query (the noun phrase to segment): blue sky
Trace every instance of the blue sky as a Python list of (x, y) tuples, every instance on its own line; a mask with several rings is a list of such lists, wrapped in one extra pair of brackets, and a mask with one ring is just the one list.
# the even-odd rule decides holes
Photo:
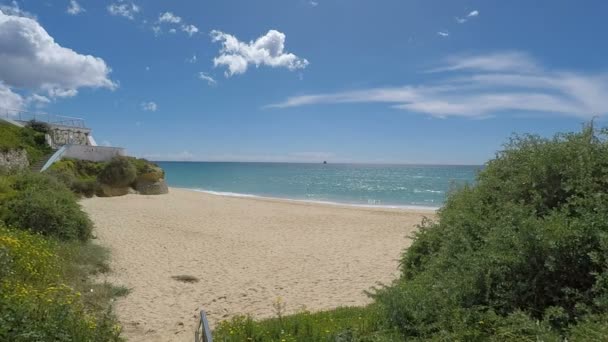
[(526, 1), (288, 0), (256, 1), (48, 0), (0, 1), (0, 99), (0, 107), (17, 107), (85, 118), (99, 143), (126, 147), (131, 154), (157, 160), (300, 161), (406, 163), (479, 164), (487, 160), (513, 132), (530, 132), (548, 136), (560, 131), (573, 131), (596, 114), (603, 125), (608, 109), (608, 46), (606, 42), (608, 1)]

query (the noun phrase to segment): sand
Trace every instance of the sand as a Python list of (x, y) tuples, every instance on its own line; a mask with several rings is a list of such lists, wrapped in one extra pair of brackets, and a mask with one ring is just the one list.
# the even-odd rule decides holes
[[(379, 282), (387, 284), (398, 276), (398, 260), (403, 249), (410, 243), (407, 237), (424, 216), (433, 216), (431, 211), (359, 208), (264, 199), (226, 197), (172, 188), (169, 195), (157, 196), (126, 195), (122, 197), (85, 199), (81, 204), (95, 222), (96, 242), (111, 249), (111, 272), (100, 279), (131, 288), (129, 295), (116, 301), (116, 312), (123, 325), (124, 336), (131, 341), (192, 341), (199, 309), (206, 309), (212, 326), (235, 315), (247, 314), (257, 318), (273, 317), (273, 304), (280, 296), (285, 303), (287, 314), (304, 309), (315, 311), (344, 306), (360, 306), (371, 302), (364, 292)], [(180, 275), (194, 276), (200, 281), (194, 283), (184, 283), (171, 278)]]

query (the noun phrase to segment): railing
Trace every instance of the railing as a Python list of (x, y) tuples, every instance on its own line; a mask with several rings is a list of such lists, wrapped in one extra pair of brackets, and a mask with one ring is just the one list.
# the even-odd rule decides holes
[(67, 146), (63, 146), (53, 154), (47, 161), (43, 166), (40, 171), (41, 172), (42, 172), (49, 168), (50, 166), (61, 158), (65, 152), (67, 148)]
[(0, 116), (8, 119), (23, 122), (32, 121), (32, 120), (36, 121), (43, 122), (50, 124), (81, 128), (86, 128), (84, 119), (80, 118), (66, 116), (56, 115), (46, 113), (34, 112), (30, 112), (21, 110), (5, 108), (0, 107)]
[(206, 314), (204, 310), (200, 310), (200, 316), (198, 324), (195, 333), (195, 342), (213, 342), (211, 331), (209, 327), (209, 326)]

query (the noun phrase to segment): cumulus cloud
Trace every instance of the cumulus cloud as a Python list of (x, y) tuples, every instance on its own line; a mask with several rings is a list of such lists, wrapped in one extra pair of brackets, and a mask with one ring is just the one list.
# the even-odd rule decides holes
[(182, 31), (187, 33), (190, 36), (192, 36), (200, 31), (199, 30), (196, 26), (190, 24), (188, 25), (182, 25), (181, 28)]
[(178, 16), (177, 16), (171, 12), (164, 12), (159, 15), (158, 23), (172, 23), (176, 24), (181, 22), (182, 20), (182, 18)]
[(117, 16), (121, 16), (131, 20), (133, 20), (136, 14), (140, 12), (140, 8), (132, 2), (127, 2), (124, 0), (120, 0), (117, 2), (113, 3), (107, 7), (108, 12), (112, 15)]
[(66, 11), (68, 14), (73, 15), (77, 15), (83, 12), (85, 12), (85, 9), (75, 0), (70, 0), (69, 5)]
[[(435, 70), (440, 80), (434, 79), (432, 83), (412, 84), (397, 87), (372, 88), (353, 91), (295, 96), (268, 107), (281, 108), (296, 107), (305, 105), (351, 103), (386, 103), (397, 109), (439, 117), (457, 116), (466, 117), (487, 117), (502, 113), (528, 113), (533, 112), (550, 113), (587, 119), (595, 115), (608, 115), (608, 74), (589, 74), (577, 72), (556, 70), (548, 70), (526, 54), (519, 52), (505, 52), (485, 55), (449, 57), (447, 64)], [(497, 60), (491, 64), (494, 56)]]
[(206, 81), (209, 85), (216, 85), (217, 83), (217, 82), (214, 78), (207, 74), (203, 72), (199, 72), (199, 79)]
[(161, 25), (173, 25), (175, 26), (170, 28), (166, 31), (173, 34), (177, 33), (178, 29), (187, 34), (191, 37), (195, 34), (199, 32), (199, 28), (194, 25), (185, 23), (183, 19), (179, 16), (171, 12), (165, 12), (160, 14), (155, 26), (152, 27), (152, 29), (157, 36), (162, 33), (162, 29)]
[(263, 36), (255, 40), (248, 43), (239, 41), (235, 36), (216, 30), (211, 31), (212, 42), (222, 42), (219, 56), (214, 58), (214, 63), (215, 67), (224, 66), (229, 69), (224, 73), (226, 77), (245, 73), (251, 63), (257, 67), (263, 65), (276, 68), (280, 67), (292, 70), (303, 69), (307, 67), (309, 63), (306, 59), (298, 57), (292, 53), (285, 52), (285, 34), (275, 30), (271, 30)]
[(155, 112), (158, 110), (158, 106), (155, 102), (149, 101), (151, 102), (145, 102), (141, 103), (141, 106), (144, 111), (150, 111)]
[[(57, 43), (35, 19), (16, 15), (7, 14), (0, 10), (0, 71), (0, 79), (3, 83), (3, 87), (18, 96), (20, 92), (45, 93), (50, 99), (75, 96), (82, 87), (115, 89), (117, 85), (109, 77), (111, 70), (101, 58), (80, 54), (71, 49), (63, 47)], [(15, 105), (15, 96), (9, 94), (4, 88), (3, 95)]]
[[(9, 109), (15, 109), (17, 110), (22, 108), (24, 104), (24, 100), (19, 94), (15, 93), (7, 86), (0, 81), (0, 108)], [(5, 113), (0, 113), (3, 114)]]

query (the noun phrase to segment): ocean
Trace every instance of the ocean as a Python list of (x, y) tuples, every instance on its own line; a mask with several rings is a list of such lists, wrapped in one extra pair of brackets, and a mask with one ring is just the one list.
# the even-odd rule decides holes
[(441, 207), (450, 189), (468, 183), (473, 183), (477, 172), (482, 166), (441, 166), (340, 164), (262, 163), (219, 162), (157, 162), (166, 172), (166, 179), (170, 187), (184, 188), (221, 195), (251, 197), (263, 197), (350, 205), (407, 208), (425, 207), (430, 208)]

